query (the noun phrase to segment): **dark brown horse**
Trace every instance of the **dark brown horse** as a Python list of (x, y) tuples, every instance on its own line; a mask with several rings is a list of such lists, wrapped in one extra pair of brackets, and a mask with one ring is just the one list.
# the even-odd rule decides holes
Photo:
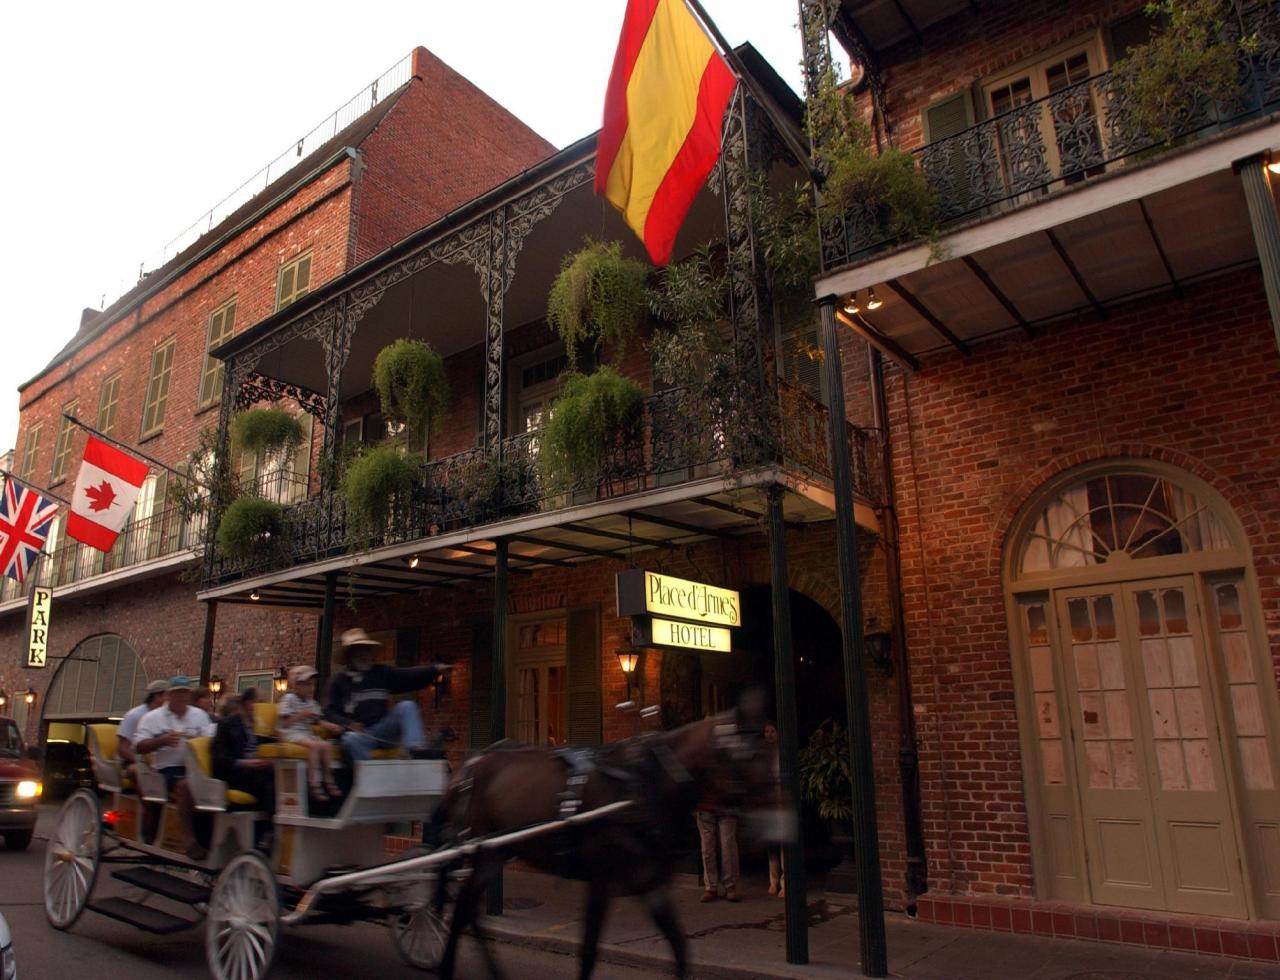
[(447, 980), (453, 976), (459, 938), (469, 927), (478, 938), (492, 974), (500, 975), (478, 926), (478, 905), (485, 890), (499, 880), (505, 860), (517, 857), (546, 872), (589, 884), (579, 977), (588, 978), (594, 969), (600, 935), (612, 897), (639, 895), (673, 951), (677, 976), (684, 977), (687, 961), (686, 940), (677, 920), (670, 893), (674, 861), (692, 824), (692, 811), (701, 802), (727, 810), (757, 810), (776, 801), (771, 753), (762, 736), (763, 705), (748, 698), (736, 709), (666, 733), (652, 733), (586, 751), (591, 758), (574, 762), (555, 750), (500, 742), (474, 758), (457, 774), (436, 815), (444, 824), (444, 846), (491, 837), (628, 799), (632, 805), (601, 818), (497, 850), (480, 849), (458, 896), (439, 975)]

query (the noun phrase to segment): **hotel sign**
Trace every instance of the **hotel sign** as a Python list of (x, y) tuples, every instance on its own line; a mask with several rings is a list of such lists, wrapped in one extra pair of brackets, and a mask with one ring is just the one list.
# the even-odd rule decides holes
[(617, 612), (619, 616), (658, 616), (737, 628), (741, 623), (741, 609), (739, 592), (641, 569), (630, 569), (617, 574)]
[(677, 621), (658, 617), (640, 617), (633, 620), (632, 641), (635, 646), (674, 646), (703, 651), (728, 653), (732, 651), (731, 634), (729, 628)]
[(48, 633), (51, 609), (52, 590), (47, 587), (35, 586), (31, 589), (29, 639), (26, 660), (26, 668), (43, 668), (47, 666), (47, 656)]

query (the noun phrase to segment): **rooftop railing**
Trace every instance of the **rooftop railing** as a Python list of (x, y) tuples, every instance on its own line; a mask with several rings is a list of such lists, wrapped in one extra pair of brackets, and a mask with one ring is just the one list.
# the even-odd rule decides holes
[[(1233, 37), (1254, 36), (1258, 41), (1239, 61), (1239, 97), (1227, 103), (1205, 99), (1176, 107), (1156, 133), (1143, 124), (1134, 94), (1110, 70), (1066, 86), (1043, 97), (1011, 108), (953, 135), (928, 144), (915, 151), (916, 162), (936, 196), (939, 226), (1029, 203), (1190, 140), (1207, 137), (1280, 105), (1280, 7), (1267, 3), (1252, 8), (1230, 22), (1227, 29)], [(823, 262), (826, 269), (859, 259), (900, 242), (889, 231), (888, 214), (873, 205), (852, 210), (824, 236)]]

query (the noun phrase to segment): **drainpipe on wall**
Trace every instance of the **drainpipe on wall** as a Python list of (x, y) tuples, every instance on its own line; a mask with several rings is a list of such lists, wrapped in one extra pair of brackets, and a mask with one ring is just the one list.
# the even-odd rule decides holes
[(915, 729), (912, 693), (907, 653), (907, 639), (902, 593), (896, 497), (892, 467), (890, 433), (884, 387), (883, 358), (879, 351), (868, 345), (874, 423), (881, 435), (881, 462), (883, 494), (879, 515), (885, 546), (895, 670), (898, 676), (899, 726), (899, 763), (902, 792), (906, 861), (905, 886), (908, 893), (908, 911), (914, 915), (914, 898), (929, 891), (927, 861), (923, 835), (918, 746)]

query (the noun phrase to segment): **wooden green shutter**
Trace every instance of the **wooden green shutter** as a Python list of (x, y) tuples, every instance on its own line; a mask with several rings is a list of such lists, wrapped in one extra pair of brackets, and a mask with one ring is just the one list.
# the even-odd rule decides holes
[(602, 740), (601, 673), (599, 611), (597, 605), (570, 610), (567, 616), (566, 633), (567, 687), (567, 736), (570, 744), (599, 744)]
[(492, 653), (493, 623), (491, 618), (486, 617), (472, 623), (470, 723), (469, 746), (474, 749), (484, 748), (491, 743), (490, 731), (491, 727)]
[(932, 143), (956, 135), (971, 126), (974, 121), (971, 97), (968, 91), (963, 89), (934, 103), (923, 110), (922, 119), (925, 144)]

